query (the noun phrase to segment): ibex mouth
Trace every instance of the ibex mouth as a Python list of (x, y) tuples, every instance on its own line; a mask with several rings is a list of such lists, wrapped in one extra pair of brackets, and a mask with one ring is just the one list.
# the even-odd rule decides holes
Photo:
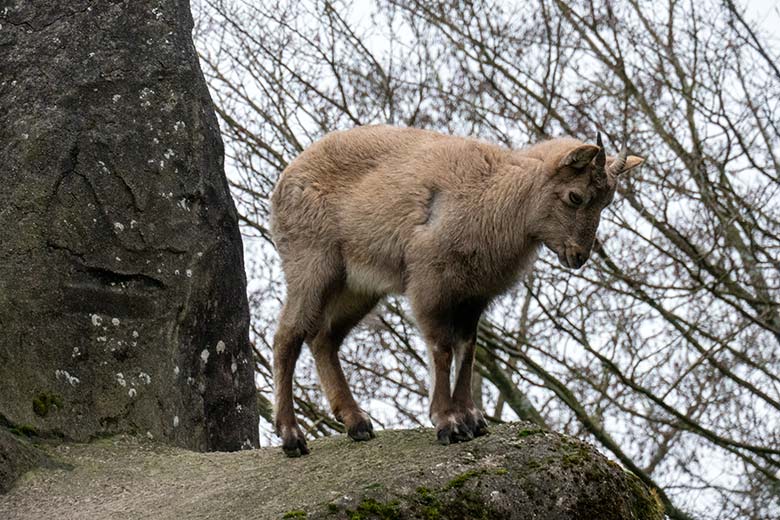
[(580, 269), (586, 262), (589, 257), (576, 252), (577, 250), (573, 247), (562, 246), (559, 248), (555, 248), (548, 244), (543, 242), (544, 246), (552, 252), (556, 254), (561, 265), (570, 269)]
[(569, 262), (567, 257), (564, 253), (558, 252), (556, 252), (557, 255), (560, 263), (565, 267), (570, 268)]
[(587, 256), (577, 252), (570, 248), (564, 248), (562, 252), (555, 251), (561, 264), (565, 267), (572, 269), (580, 269), (587, 261)]

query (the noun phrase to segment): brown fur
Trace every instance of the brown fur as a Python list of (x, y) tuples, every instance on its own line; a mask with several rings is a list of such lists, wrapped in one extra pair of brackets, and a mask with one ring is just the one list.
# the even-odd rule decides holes
[[(293, 412), (292, 380), (295, 363), (304, 340), (312, 349), (321, 383), (336, 417), (344, 422), (351, 437), (361, 441), (373, 437), (370, 420), (353, 399), (336, 354), (345, 336), (385, 293), (406, 293), (430, 352), (432, 375), (430, 415), (441, 443), (467, 440), (486, 431), (485, 421), (471, 400), (471, 377), (478, 319), (485, 307), (530, 268), (542, 243), (557, 253), (563, 265), (578, 268), (585, 262), (592, 246), (601, 211), (613, 198), (616, 175), (598, 168), (599, 147), (571, 139), (554, 139), (523, 150), (508, 150), (484, 142), (415, 129), (376, 126), (331, 133), (302, 153), (283, 173), (272, 196), (272, 229), (286, 278), (288, 295), (274, 340), (274, 365), (276, 392), (275, 425), (289, 456), (309, 452)], [(621, 171), (629, 170), (643, 161), (630, 155)], [(454, 389), (450, 389), (450, 368), (454, 359), (457, 363)], [(585, 201), (577, 208), (569, 198), (572, 191)], [(607, 158), (607, 171), (615, 159)]]

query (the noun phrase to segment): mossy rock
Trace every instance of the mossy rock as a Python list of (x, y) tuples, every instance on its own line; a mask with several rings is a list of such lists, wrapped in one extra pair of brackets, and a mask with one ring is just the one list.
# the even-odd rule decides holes
[[(44, 462), (46, 458), (44, 454), (29, 442), (27, 438), (35, 435), (35, 430), (29, 427), (21, 426), (10, 429), (0, 426), (0, 493), (5, 493), (10, 489), (14, 481), (24, 473)], [(0, 518), (8, 518), (8, 516), (0, 514)]]
[(292, 518), (361, 520), (370, 519), (578, 519), (661, 520), (664, 512), (656, 495), (638, 479), (598, 453), (592, 446), (562, 435), (537, 430), (532, 436), (520, 433), (533, 428), (524, 422), (493, 427), (491, 434), (467, 443), (445, 446), (436, 445), (434, 433), (429, 429), (382, 431), (370, 442), (356, 443), (343, 436), (311, 441), (312, 454), (298, 459), (287, 459), (277, 447), (236, 453), (197, 453), (160, 445), (143, 438), (116, 437), (87, 444), (68, 444), (48, 448), (50, 456), (73, 466), (73, 470), (37, 469), (21, 480), (15, 489), (0, 499), (0, 518), (139, 518), (176, 519)]

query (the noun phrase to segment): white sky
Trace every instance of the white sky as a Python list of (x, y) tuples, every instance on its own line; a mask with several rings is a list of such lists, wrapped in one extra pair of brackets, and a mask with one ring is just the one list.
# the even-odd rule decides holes
[(747, 9), (747, 13), (751, 20), (757, 21), (758, 23), (774, 43), (776, 45), (780, 43), (780, 0), (748, 0), (745, 4)]

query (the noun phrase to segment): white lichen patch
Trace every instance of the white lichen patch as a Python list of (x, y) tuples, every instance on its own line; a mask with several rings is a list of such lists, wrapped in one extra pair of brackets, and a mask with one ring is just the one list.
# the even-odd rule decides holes
[(190, 209), (185, 198), (181, 198), (177, 203), (177, 206), (181, 209), (185, 211), (190, 211)]
[(121, 222), (115, 222), (113, 225), (114, 229), (119, 232), (124, 231), (125, 227)]
[(107, 342), (107, 337), (105, 336), (100, 336), (95, 339), (99, 342)]
[(179, 418), (178, 416), (174, 416), (173, 419), (173, 428), (178, 427), (179, 423)]
[(149, 431), (147, 431), (146, 434), (147, 438), (151, 440), (155, 439), (154, 438), (153, 434)]
[(172, 149), (166, 149), (167, 150), (163, 153), (165, 159), (169, 159), (175, 155), (175, 154)]
[(242, 405), (239, 403), (237, 403), (235, 408), (237, 412), (237, 413), (241, 413), (243, 409)]
[(151, 383), (151, 379), (150, 375), (144, 372), (140, 372), (138, 376), (138, 377), (141, 381), (142, 382), (147, 385)]
[(174, 130), (174, 131), (178, 131), (181, 129), (186, 128), (186, 123), (182, 121), (176, 121), (173, 126)]
[(193, 274), (192, 270), (191, 269), (187, 269), (185, 272), (186, 276), (189, 278), (191, 278)]
[(94, 326), (98, 326), (102, 325), (102, 317), (97, 314), (92, 314), (90, 318), (93, 325)]
[(178, 376), (180, 372), (180, 370), (179, 366), (175, 366), (173, 371), (176, 377), (177, 376)]
[(238, 367), (236, 361), (235, 363), (235, 359), (231, 364), (231, 371), (232, 373), (236, 373)]
[(136, 228), (138, 223), (137, 222), (136, 220), (131, 220), (130, 223), (130, 227), (131, 229), (135, 229)]
[(138, 338), (139, 336), (139, 334), (137, 330), (133, 330), (132, 333), (132, 337), (134, 338)]
[(80, 351), (78, 347), (74, 347), (73, 349), (72, 356), (74, 358), (80, 356)]
[(208, 349), (203, 349), (200, 356), (203, 362), (207, 364), (210, 354), (208, 350)]
[(59, 380), (63, 380), (67, 382), (70, 386), (74, 386), (80, 383), (79, 378), (73, 376), (64, 370), (55, 370), (55, 377)]
[(116, 94), (112, 96), (112, 99), (113, 103), (117, 103), (121, 98), (121, 95), (117, 94)]
[(125, 387), (127, 384), (123, 374), (121, 373), (117, 373), (116, 376), (116, 380), (119, 385), (123, 387)]
[(225, 341), (219, 340), (216, 346), (216, 351), (219, 355), (220, 354), (224, 353), (226, 346), (224, 342)]
[(135, 388), (130, 388), (128, 392), (128, 394), (130, 398), (134, 398), (137, 394), (137, 392)]
[(154, 90), (151, 89), (147, 87), (144, 87), (140, 93), (139, 95), (139, 99), (143, 101), (144, 101), (151, 96), (155, 94)]
[(116, 318), (112, 318), (111, 322), (113, 326), (118, 326), (120, 325), (120, 321), (119, 319), (115, 317)]

